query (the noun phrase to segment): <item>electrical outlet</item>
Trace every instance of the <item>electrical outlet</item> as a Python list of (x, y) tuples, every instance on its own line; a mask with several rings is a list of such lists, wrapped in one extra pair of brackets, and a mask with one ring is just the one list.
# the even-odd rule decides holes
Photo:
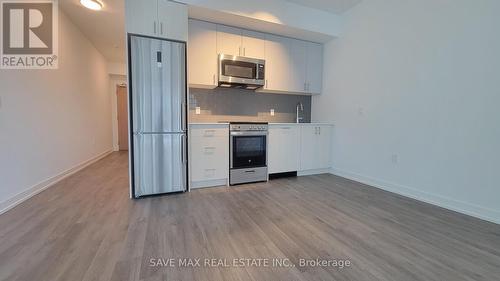
[(358, 116), (364, 116), (364, 108), (362, 107), (358, 107)]
[(398, 162), (398, 156), (397, 154), (393, 154), (391, 157), (391, 161), (393, 164), (397, 164)]
[(275, 115), (275, 110), (274, 109), (270, 109), (270, 115), (273, 116)]
[(201, 108), (200, 107), (196, 107), (195, 109), (195, 113), (196, 115), (200, 115), (201, 113)]

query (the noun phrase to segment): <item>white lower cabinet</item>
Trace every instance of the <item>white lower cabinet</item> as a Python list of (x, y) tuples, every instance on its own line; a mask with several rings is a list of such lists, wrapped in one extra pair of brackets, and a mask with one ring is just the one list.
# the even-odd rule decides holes
[(331, 167), (331, 143), (332, 125), (328, 124), (270, 124), (269, 129), (268, 166), (270, 174), (296, 171), (300, 174), (312, 174), (322, 172)]
[(299, 171), (311, 171), (331, 168), (331, 142), (332, 126), (330, 125), (306, 124), (301, 126), (300, 143), (300, 164)]
[(190, 189), (223, 185), (227, 185), (229, 177), (229, 126), (226, 124), (192, 124), (190, 127), (190, 145), (189, 149), (190, 161), (190, 167), (189, 171), (190, 177)]
[[(324, 172), (331, 167), (331, 138), (333, 126), (328, 124), (283, 124), (269, 124), (268, 147), (268, 170), (270, 174), (296, 172), (300, 175), (314, 174)], [(229, 184), (229, 124), (191, 124), (189, 138), (189, 165), (190, 189), (225, 185)]]
[(270, 125), (269, 128), (268, 155), (268, 169), (270, 174), (298, 171), (299, 165), (299, 151), (300, 131), (300, 127), (293, 124), (289, 125)]

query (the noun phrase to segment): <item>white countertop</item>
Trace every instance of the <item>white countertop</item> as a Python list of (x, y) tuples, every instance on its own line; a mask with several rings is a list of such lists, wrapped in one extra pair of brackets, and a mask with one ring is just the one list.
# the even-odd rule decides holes
[[(317, 125), (334, 126), (334, 124), (332, 123), (321, 122), (305, 123), (271, 123), (273, 122), (267, 124), (272, 125), (284, 125), (288, 126), (305, 125)], [(189, 125), (228, 125), (231, 123), (223, 122), (221, 123), (217, 122), (197, 122), (193, 123), (189, 123)]]
[(189, 125), (229, 125), (229, 123), (225, 122), (219, 123), (221, 122), (198, 122), (194, 123), (189, 123)]
[(318, 122), (314, 122), (312, 123), (269, 123), (269, 125), (285, 125), (289, 126), (294, 125), (322, 125), (331, 126), (335, 125), (332, 123)]

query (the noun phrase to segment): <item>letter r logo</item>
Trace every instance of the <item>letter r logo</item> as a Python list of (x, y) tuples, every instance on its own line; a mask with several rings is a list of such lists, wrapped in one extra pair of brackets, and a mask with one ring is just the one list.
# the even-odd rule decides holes
[(51, 54), (53, 50), (53, 2), (38, 2), (34, 1), (30, 2), (19, 1), (17, 2), (2, 2), (2, 31), (3, 53), (12, 55), (17, 54)]

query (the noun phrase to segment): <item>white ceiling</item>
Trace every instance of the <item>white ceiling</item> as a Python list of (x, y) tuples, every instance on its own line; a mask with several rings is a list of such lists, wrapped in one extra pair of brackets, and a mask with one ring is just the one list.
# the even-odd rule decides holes
[[(114, 62), (121, 63), (125, 62), (125, 45), (124, 0), (100, 0), (105, 5), (101, 11), (93, 11), (85, 8), (80, 4), (80, 0), (59, 0), (60, 7), (70, 19), (105, 57), (110, 62)], [(287, 0), (287, 1), (309, 7), (328, 11), (334, 13), (341, 13), (361, 2), (363, 0)], [(322, 38), (309, 38), (310, 40), (316, 41)]]
[(286, 0), (303, 6), (327, 11), (336, 14), (340, 14), (344, 12), (353, 7), (363, 0)]
[(93, 44), (104, 57), (110, 62), (125, 62), (125, 34), (124, 11), (124, 0), (102, 0), (104, 6), (101, 11), (93, 11), (85, 8), (80, 4), (80, 0), (59, 0), (59, 5), (72, 22), (76, 24), (83, 33)]

